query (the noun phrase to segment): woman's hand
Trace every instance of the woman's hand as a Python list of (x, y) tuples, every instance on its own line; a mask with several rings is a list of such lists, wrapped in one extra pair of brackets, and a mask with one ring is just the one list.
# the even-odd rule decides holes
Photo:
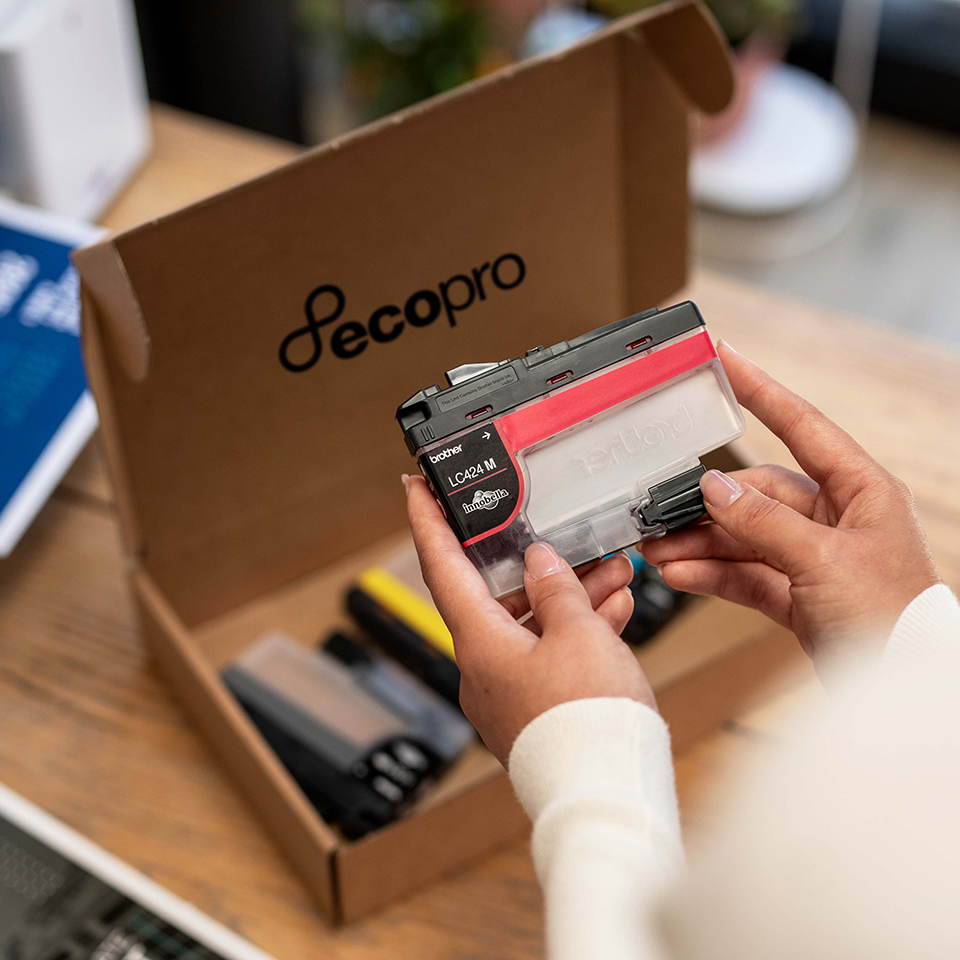
[(737, 471), (729, 476), (713, 470), (700, 479), (704, 500), (714, 524), (699, 525), (642, 545), (645, 559), (657, 565), (669, 586), (694, 593), (719, 596), (762, 611), (776, 622), (793, 630), (818, 667), (867, 653), (879, 654), (899, 615), (918, 594), (940, 580), (908, 487), (873, 460), (851, 437), (811, 405), (721, 342), (720, 357), (739, 401), (785, 442), (806, 475), (771, 465)]
[[(505, 765), (513, 742), (525, 726), (539, 715), (559, 703), (591, 697), (629, 697), (657, 709), (653, 693), (633, 653), (619, 636), (633, 610), (633, 599), (627, 587), (632, 577), (632, 565), (624, 553), (573, 571), (546, 543), (533, 544), (526, 552), (525, 591), (496, 602), (481, 577), (466, 556), (422, 477), (404, 477), (409, 519), (426, 584), (453, 637), (461, 677), (460, 700), (465, 713), (495, 756)], [(531, 615), (521, 624), (516, 618)]]

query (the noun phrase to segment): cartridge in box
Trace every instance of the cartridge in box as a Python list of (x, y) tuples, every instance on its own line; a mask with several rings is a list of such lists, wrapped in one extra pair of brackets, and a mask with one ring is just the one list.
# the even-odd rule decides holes
[(569, 341), (528, 350), (525, 357), (496, 363), (468, 364), (447, 372), (448, 387), (430, 386), (400, 405), (396, 415), (409, 447), (471, 560), (482, 574), (495, 597), (523, 587), (523, 550), (535, 540), (546, 540), (573, 566), (694, 521), (705, 513), (699, 491), (700, 457), (743, 434), (744, 420), (697, 306), (689, 301), (659, 311), (654, 309), (613, 323)]
[(335, 824), (352, 840), (395, 819), (434, 777), (458, 757), (475, 736), (473, 729), (456, 708), (385, 658), (368, 651), (341, 634), (334, 634), (321, 651), (311, 652), (280, 633), (270, 633), (221, 672), (222, 679), (325, 820)]

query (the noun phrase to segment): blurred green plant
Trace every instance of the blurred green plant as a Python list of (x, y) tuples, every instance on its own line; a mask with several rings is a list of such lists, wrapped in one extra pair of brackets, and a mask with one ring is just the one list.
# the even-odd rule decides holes
[[(731, 44), (737, 45), (758, 33), (781, 39), (788, 37), (793, 28), (799, 4), (797, 0), (705, 0), (706, 4), (716, 18)], [(641, 10), (654, 5), (661, 0), (589, 0), (588, 5), (591, 9), (611, 17), (616, 17)]]
[(363, 120), (373, 119), (454, 87), (476, 76), (480, 70), (492, 33), (488, 16), (481, 6), (464, 0), (299, 0), (301, 26), (308, 33), (320, 39), (336, 38), (340, 45), (348, 83)]

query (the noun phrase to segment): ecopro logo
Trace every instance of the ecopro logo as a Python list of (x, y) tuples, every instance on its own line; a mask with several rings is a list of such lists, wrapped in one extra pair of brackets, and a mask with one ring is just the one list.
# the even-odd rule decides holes
[(510, 496), (508, 491), (503, 488), (491, 491), (476, 491), (471, 502), (461, 504), (465, 514), (469, 514), (477, 510), (488, 510), (492, 509), (502, 500)]
[[(473, 269), (468, 273), (457, 274), (431, 288), (417, 290), (407, 297), (402, 308), (393, 304), (384, 305), (373, 311), (365, 323), (349, 319), (333, 328), (329, 342), (330, 352), (339, 359), (351, 359), (363, 353), (371, 343), (386, 344), (396, 340), (407, 327), (416, 328), (429, 326), (443, 314), (451, 327), (456, 326), (458, 314), (497, 291), (508, 291), (520, 286), (526, 275), (526, 265), (517, 253), (506, 253)], [(324, 348), (321, 329), (337, 321), (346, 309), (346, 298), (342, 288), (332, 284), (324, 284), (311, 291), (304, 304), (306, 324), (294, 330), (284, 338), (279, 347), (279, 361), (290, 372), (303, 372), (313, 367), (321, 358)]]
[(629, 426), (583, 452), (582, 457), (572, 459), (572, 463), (580, 469), (587, 478), (597, 475), (622, 462), (635, 459), (645, 452), (682, 437), (692, 429), (692, 420), (686, 406), (680, 406), (674, 415), (667, 420), (658, 420), (642, 426)]
[(437, 454), (433, 455), (429, 455), (430, 462), (435, 464), (444, 460), (451, 456), (458, 454), (462, 451), (462, 444), (460, 444), (455, 446), (446, 448)]

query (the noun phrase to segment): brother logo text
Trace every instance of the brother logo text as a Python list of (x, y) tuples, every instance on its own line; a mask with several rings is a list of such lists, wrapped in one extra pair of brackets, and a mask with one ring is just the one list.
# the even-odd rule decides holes
[(434, 455), (429, 455), (430, 463), (437, 463), (461, 452), (462, 450), (462, 444), (460, 444), (455, 446), (446, 448), (439, 453)]
[(622, 462), (637, 458), (645, 452), (684, 435), (692, 428), (692, 421), (686, 406), (681, 406), (669, 420), (657, 421), (642, 427), (632, 426), (615, 434), (605, 442), (586, 451), (582, 458), (573, 458), (571, 462), (581, 470), (586, 478), (592, 477)]

